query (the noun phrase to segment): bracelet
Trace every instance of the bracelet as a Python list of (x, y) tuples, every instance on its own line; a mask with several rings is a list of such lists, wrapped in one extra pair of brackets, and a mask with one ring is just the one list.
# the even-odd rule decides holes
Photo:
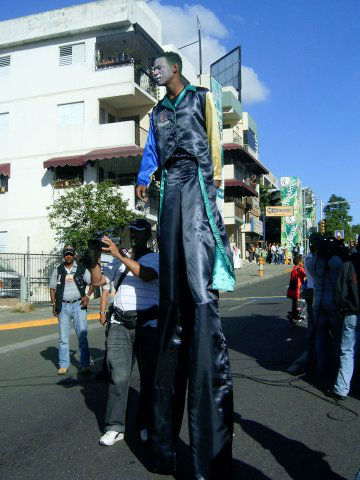
[(100, 316), (102, 314), (106, 314), (106, 311), (100, 311)]

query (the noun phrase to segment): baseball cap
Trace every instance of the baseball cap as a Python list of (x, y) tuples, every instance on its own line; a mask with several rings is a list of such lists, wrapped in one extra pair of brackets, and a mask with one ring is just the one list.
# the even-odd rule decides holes
[(146, 230), (151, 231), (151, 224), (146, 220), (141, 218), (133, 220), (130, 224), (128, 228), (139, 231), (143, 231)]
[(75, 251), (74, 247), (73, 247), (69, 245), (68, 245), (63, 248), (63, 255), (65, 256), (67, 254), (75, 255)]

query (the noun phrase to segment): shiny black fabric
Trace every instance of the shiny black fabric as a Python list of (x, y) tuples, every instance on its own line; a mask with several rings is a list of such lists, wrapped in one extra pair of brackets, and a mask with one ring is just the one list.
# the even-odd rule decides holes
[[(204, 480), (231, 479), (233, 416), (232, 382), (228, 354), (219, 316), (218, 301), (218, 292), (210, 289), (215, 250), (215, 242), (207, 218), (198, 179), (196, 159), (170, 159), (166, 167), (168, 171), (165, 187), (160, 223), (159, 249), (160, 253), (160, 308), (159, 331), (161, 338), (157, 366), (155, 376), (153, 426), (150, 437), (155, 459), (159, 465), (171, 465), (176, 455), (176, 448), (182, 421), (187, 383), (188, 385), (188, 419), (194, 474), (194, 480)], [(215, 186), (211, 198), (215, 199)]]
[(159, 102), (154, 108), (152, 114), (157, 147), (159, 166), (164, 166), (168, 159), (173, 155), (177, 148), (181, 148), (183, 151), (187, 152), (189, 157), (197, 158), (203, 174), (205, 181), (212, 181), (213, 177), (213, 164), (206, 129), (206, 116), (205, 114), (207, 89), (200, 87), (194, 87), (194, 90), (188, 90), (181, 103), (177, 106), (175, 111), (171, 106), (164, 105), (164, 102)]

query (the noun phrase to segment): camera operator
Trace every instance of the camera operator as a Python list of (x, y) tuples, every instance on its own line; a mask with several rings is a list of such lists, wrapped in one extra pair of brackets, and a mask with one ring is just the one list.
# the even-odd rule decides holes
[(333, 392), (334, 397), (340, 400), (345, 400), (350, 390), (350, 385), (354, 369), (355, 357), (358, 350), (360, 337), (360, 244), (358, 243), (357, 248), (357, 252), (352, 254), (349, 261), (345, 262), (339, 276), (335, 294), (335, 300), (341, 312), (344, 316), (344, 322), (342, 334), (341, 347), (340, 366)]
[(336, 253), (335, 239), (327, 237), (320, 239), (316, 254), (309, 258), (306, 264), (307, 269), (314, 281), (313, 300), (314, 330), (316, 349), (316, 370), (319, 375), (323, 375), (328, 372), (331, 361), (331, 352), (329, 348), (329, 333), (332, 336), (336, 361), (338, 361), (340, 348), (341, 326), (341, 320), (338, 313), (338, 309), (334, 301), (335, 290), (339, 273), (343, 264), (341, 259)]
[[(105, 432), (100, 439), (100, 444), (109, 446), (124, 438), (126, 409), (130, 376), (133, 365), (133, 354), (136, 354), (140, 376), (140, 396), (137, 420), (137, 426), (143, 441), (147, 440), (147, 432), (149, 421), (152, 384), (154, 368), (159, 298), (159, 286), (158, 282), (159, 262), (159, 255), (146, 247), (151, 235), (151, 224), (143, 219), (136, 219), (129, 225), (132, 248), (132, 259), (125, 255), (123, 250), (118, 248), (114, 242), (108, 237), (101, 238), (102, 248), (95, 252), (91, 273), (92, 285), (97, 286), (108, 284), (113, 281), (116, 291), (112, 305), (109, 310), (108, 321), (108, 333), (106, 343), (107, 364), (111, 379), (110, 380), (105, 419)], [(110, 253), (114, 258), (104, 269), (102, 274), (99, 261), (102, 252)]]

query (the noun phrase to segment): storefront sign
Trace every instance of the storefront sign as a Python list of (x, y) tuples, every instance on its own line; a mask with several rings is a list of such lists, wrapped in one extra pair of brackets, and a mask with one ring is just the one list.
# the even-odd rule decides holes
[(280, 217), (293, 216), (294, 214), (294, 207), (292, 206), (267, 206), (266, 209), (266, 216), (269, 217)]

